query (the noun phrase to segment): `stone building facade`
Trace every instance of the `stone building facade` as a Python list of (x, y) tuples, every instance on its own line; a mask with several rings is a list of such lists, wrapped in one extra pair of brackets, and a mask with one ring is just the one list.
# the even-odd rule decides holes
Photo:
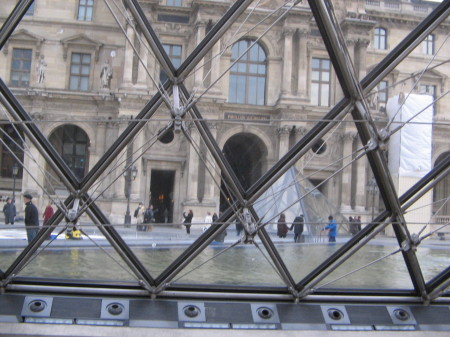
[[(0, 53), (0, 76), (78, 177), (82, 177), (96, 163), (158, 90), (165, 75), (121, 1), (77, 0), (36, 1)], [(266, 15), (279, 7), (285, 9), (290, 5), (276, 0), (266, 2), (255, 9), (250, 8), (236, 22), (184, 82), (195, 97), (202, 95), (196, 106), (209, 121), (210, 130), (232, 166), (246, 168), (240, 173), (244, 187), (249, 187), (263, 173), (277, 162), (343, 95), (322, 39), (306, 2), (301, 3), (280, 19)], [(199, 147), (191, 146), (181, 134), (169, 135), (149, 146), (168, 121), (168, 110), (162, 105), (148, 124), (127, 150), (132, 155), (137, 172), (129, 194), (132, 211), (139, 202), (156, 204), (160, 210), (168, 208), (172, 222), (180, 222), (182, 210), (193, 209), (197, 220), (203, 219), (207, 212), (219, 211), (221, 200), (219, 188), (220, 175), (195, 128), (190, 128), (190, 136)], [(372, 211), (384, 207), (368, 192), (371, 173), (365, 157), (347, 166), (356, 150), (362, 147), (354, 125), (349, 115), (346, 121), (340, 123), (295, 165), (345, 215), (361, 215), (364, 220), (370, 219)], [(347, 0), (334, 3), (356, 72), (361, 79), (387, 55), (437, 4), (425, 1)], [(229, 8), (232, 1), (141, 0), (140, 4), (175, 67), (179, 66)], [(379, 84), (377, 91), (368, 98), (373, 116), (381, 129), (386, 123), (385, 103), (388, 97), (410, 92), (431, 94), (438, 97), (449, 90), (450, 64), (444, 64), (425, 72), (414, 90), (413, 85), (428, 64), (437, 65), (449, 59), (450, 43), (444, 43), (450, 24), (448, 19)], [(48, 202), (42, 188), (63, 198), (67, 193), (60, 183), (45, 178), (48, 167), (36, 148), (26, 143), (30, 155), (22, 156), (27, 171), (18, 170), (16, 191), (33, 192), (41, 209)], [(126, 163), (117, 157), (117, 169), (104, 176), (92, 192), (101, 208), (114, 224), (122, 222), (127, 202), (126, 180), (121, 177)], [(433, 131), (432, 165), (450, 152), (445, 127), (436, 122)], [(3, 148), (1, 162), (0, 192), (9, 197), (13, 187), (12, 166), (14, 161)], [(435, 104), (434, 122), (448, 121), (450, 98), (444, 97)], [(3, 0), (0, 19), (4, 22), (17, 0)], [(448, 178), (436, 188), (439, 196), (448, 196)], [(251, 53), (239, 60), (239, 52), (251, 46)], [(331, 175), (343, 167), (343, 172), (322, 183)], [(443, 215), (450, 215), (450, 209), (445, 208)], [(109, 5), (116, 15), (111, 15)]]

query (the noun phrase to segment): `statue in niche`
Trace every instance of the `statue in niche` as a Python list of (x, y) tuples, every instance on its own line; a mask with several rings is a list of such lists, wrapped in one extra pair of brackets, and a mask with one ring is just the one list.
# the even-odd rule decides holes
[(47, 64), (44, 59), (44, 55), (42, 54), (41, 54), (36, 66), (37, 77), (37, 81), (39, 84), (43, 84), (45, 79), (45, 73), (47, 66)]
[(109, 60), (106, 60), (102, 67), (100, 75), (101, 84), (101, 88), (104, 89), (109, 89), (110, 87), (110, 80), (112, 79), (113, 75), (113, 70), (111, 65), (110, 64)]

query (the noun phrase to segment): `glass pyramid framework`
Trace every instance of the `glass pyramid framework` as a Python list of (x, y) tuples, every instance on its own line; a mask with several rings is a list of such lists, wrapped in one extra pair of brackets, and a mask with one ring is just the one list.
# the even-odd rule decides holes
[[(399, 198), (396, 193), (383, 152), (384, 145), (387, 140), (376, 128), (366, 105), (366, 95), (440, 24), (447, 19), (450, 9), (450, 1), (444, 1), (371, 71), (360, 82), (353, 67), (330, 1), (307, 1), (345, 96), (322, 119), (316, 123), (271, 167), (249, 188), (245, 189), (227, 161), (211, 132), (208, 121), (198, 106), (199, 102), (190, 100), (191, 94), (185, 84), (191, 74), (216, 43), (254, 1), (247, 0), (235, 1), (217, 23), (210, 27), (206, 35), (186, 57), (179, 67), (175, 68), (166, 51), (141, 7), (142, 3), (135, 0), (125, 0), (126, 7), (167, 77), (163, 90), (157, 92), (135, 118), (131, 120), (109, 149), (82, 179), (77, 178), (43, 134), (3, 80), (0, 81), (1, 103), (29, 140), (39, 151), (70, 193), (62, 207), (51, 221), (1, 274), (2, 286), (8, 290), (8, 286), (20, 283), (32, 289), (37, 284), (47, 284), (49, 293), (53, 284), (59, 280), (42, 280), (32, 275), (22, 279), (19, 272), (29, 263), (33, 263), (34, 256), (45, 243), (45, 238), (61, 223), (75, 224), (84, 212), (90, 217), (102, 234), (139, 280), (139, 285), (120, 284), (104, 282), (111, 289), (139, 289), (150, 295), (164, 297), (166, 291), (177, 291), (185, 297), (196, 296), (204, 290), (206, 298), (216, 296), (208, 290), (220, 291), (231, 296), (239, 292), (253, 298), (272, 293), (287, 295), (294, 300), (307, 300), (310, 294), (321, 295), (323, 291), (314, 289), (318, 283), (352, 256), (387, 224), (392, 225), (413, 289), (406, 289), (407, 294), (427, 301), (435, 299), (449, 285), (450, 273), (448, 266), (429, 280), (425, 280), (415, 249), (422, 242), (409, 232), (403, 213), (423, 192), (432, 188), (432, 181), (448, 170), (450, 158), (443, 160)], [(88, 192), (92, 186), (133, 139), (154, 117), (159, 107), (167, 105), (169, 122), (164, 131), (171, 130), (182, 133), (192, 143), (186, 120), (193, 124), (226, 185), (226, 194), (229, 199), (229, 206), (212, 226), (191, 243), (159, 274), (150, 273), (137, 255), (107, 218)], [(331, 212), (327, 205), (314, 195), (314, 188), (308, 184), (296, 184), (284, 191), (289, 194), (291, 188), (296, 189), (295, 195), (302, 196), (307, 191), (312, 193), (299, 204), (302, 210), (290, 208), (289, 201), (282, 197), (273, 201), (277, 207), (259, 206), (260, 200), (281, 186), (280, 179), (296, 180), (293, 165), (311, 149), (321, 137), (332, 129), (337, 121), (349, 114), (355, 121), (364, 121), (356, 124), (359, 139), (366, 148), (366, 155), (386, 209), (350, 240), (334, 248), (306, 275), (294, 275), (283, 259), (284, 244), (272, 239), (267, 226), (261, 225), (267, 217), (274, 219), (284, 206), (293, 214), (303, 212), (309, 222), (325, 222), (316, 212), (318, 207), (327, 214)], [(265, 247), (260, 251), (285, 285), (274, 288), (257, 285), (251, 286), (204, 284), (201, 289), (171, 282), (184, 273), (223, 231), (229, 230), (237, 219), (243, 223), (242, 237), (237, 237), (230, 247), (252, 245)], [(0, 29), (0, 48), (3, 48), (33, 1), (20, 0)], [(66, 285), (67, 289), (91, 287), (93, 283), (84, 280)], [(283, 5), (284, 15), (297, 6), (305, 6), (306, 2), (296, 1)], [(394, 294), (384, 289), (370, 288), (365, 293), (382, 296)], [(349, 294), (348, 289), (334, 289), (335, 294)], [(307, 231), (312, 234), (315, 230), (311, 226)]]

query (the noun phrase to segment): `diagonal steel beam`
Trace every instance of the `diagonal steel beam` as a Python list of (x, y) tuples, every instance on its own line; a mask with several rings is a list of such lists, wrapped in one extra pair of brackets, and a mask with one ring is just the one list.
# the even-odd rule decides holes
[[(24, 249), (8, 268), (4, 276), (5, 281), (4, 285), (10, 282), (12, 277), (18, 274), (34, 255), (38, 249), (45, 241), (51, 231), (56, 227), (59, 222), (63, 219), (64, 215), (59, 209), (57, 211), (49, 224), (49, 227), (44, 230), (40, 230), (37, 235)], [(73, 201), (73, 197), (69, 196), (65, 201), (65, 205), (68, 207)]]
[[(328, 270), (329, 267), (342, 257), (362, 240), (376, 229), (376, 224), (383, 222), (391, 215), (390, 211), (385, 210), (369, 224), (354, 236), (351, 240), (347, 242), (337, 251), (324, 261), (297, 284), (297, 289), (300, 291), (304, 289), (316, 279), (320, 275)], [(400, 204), (406, 204), (422, 191), (423, 188), (428, 185), (429, 190), (433, 187), (428, 184), (430, 184), (446, 170), (450, 167), (450, 156), (437, 165), (426, 175), (400, 197)]]
[(160, 41), (149, 22), (137, 0), (123, 0), (126, 6), (128, 7), (136, 22), (141, 29), (143, 35), (144, 35), (156, 57), (162, 69), (166, 74), (171, 81), (171, 82), (176, 83), (175, 76), (175, 69), (169, 57), (165, 51)]
[[(246, 205), (245, 204), (244, 197), (244, 190), (242, 186), (231, 167), (218, 146), (207, 125), (196, 105), (193, 105), (189, 110), (194, 122), (202, 138), (211, 154), (220, 168), (221, 172), (225, 179), (228, 185), (231, 189), (234, 195), (242, 206)], [(184, 85), (181, 85), (180, 88), (184, 95), (188, 98), (188, 92)]]
[(155, 285), (155, 281), (146, 268), (140, 261), (115, 229), (110, 223), (108, 219), (96, 204), (91, 202), (91, 200), (87, 193), (85, 193), (83, 198), (85, 202), (90, 203), (87, 213), (90, 217), (97, 220), (95, 223), (99, 229), (123, 260), (138, 277), (141, 283), (148, 291), (152, 292), (152, 289)]
[(200, 61), (214, 45), (226, 32), (228, 28), (232, 26), (232, 25), (254, 0), (239, 0), (234, 2), (234, 3), (221, 19), (215, 24), (205, 37), (196, 47), (176, 71), (176, 77), (183, 79), (190, 74)]
[(365, 76), (361, 83), (365, 94), (368, 94), (382, 80), (404, 60), (423, 40), (427, 36), (435, 30), (450, 14), (450, 0), (444, 0), (414, 29), (373, 69)]
[(219, 225), (211, 226), (210, 229), (205, 232), (192, 244), (177, 258), (156, 278), (155, 282), (157, 287), (155, 292), (157, 293), (169, 286), (170, 281), (205, 249), (214, 239), (218, 234), (228, 226), (227, 222), (235, 215), (231, 207), (230, 207), (220, 216), (217, 222), (223, 224)]
[(34, 0), (20, 0), (15, 7), (1, 27), (0, 32), (0, 49), (2, 49), (6, 43), (8, 39), (23, 17)]
[(16, 121), (21, 123), (16, 126), (25, 133), (36, 148), (55, 172), (58, 177), (68, 189), (71, 193), (79, 188), (79, 184), (78, 180), (67, 165), (48, 140), (42, 133), (40, 129), (35, 125), (33, 120), (25, 109), (21, 105), (0, 77), (0, 101), (15, 121)]
[[(318, 24), (319, 29), (326, 42), (326, 46), (332, 60), (334, 59), (337, 66), (346, 74), (342, 83), (349, 87), (351, 95), (355, 94), (354, 90), (356, 90), (357, 108), (352, 111), (354, 120), (358, 120), (367, 121), (367, 123), (356, 123), (357, 129), (363, 144), (368, 144), (369, 140), (373, 142), (378, 142), (376, 131), (373, 126), (373, 122), (367, 109), (367, 104), (362, 104), (364, 98), (356, 75), (351, 67), (347, 67), (347, 71), (344, 70), (346, 66), (339, 52), (340, 48), (345, 48), (345, 44), (339, 43), (342, 39), (339, 33), (339, 29), (333, 19), (332, 6), (328, 0), (314, 1), (310, 0), (310, 6)], [(387, 210), (392, 212), (397, 221), (398, 225), (394, 225), (394, 231), (401, 246), (404, 241), (410, 243), (410, 237), (393, 181), (389, 173), (387, 163), (377, 144), (376, 148), (366, 154), (380, 190), (381, 195)], [(416, 255), (412, 248), (406, 251), (402, 251), (411, 279), (417, 292), (425, 298), (426, 292), (425, 281)]]
[(126, 128), (118, 138), (103, 155), (83, 179), (80, 185), (80, 192), (87, 192), (92, 185), (126, 146), (147, 123), (147, 119), (150, 119), (156, 112), (163, 101), (162, 97), (158, 92), (146, 105), (136, 117), (136, 119), (131, 120)]
[(323, 117), (324, 121), (320, 121), (272, 167), (247, 190), (245, 196), (249, 204), (253, 204), (262, 195), (293, 165), (312, 147), (315, 141), (319, 139), (333, 128), (335, 124), (345, 117), (353, 106), (352, 102), (349, 98), (344, 98)]

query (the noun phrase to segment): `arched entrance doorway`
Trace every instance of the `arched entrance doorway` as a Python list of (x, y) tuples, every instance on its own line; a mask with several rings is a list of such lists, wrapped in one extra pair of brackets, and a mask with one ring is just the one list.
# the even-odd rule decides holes
[[(433, 194), (433, 213), (435, 217), (436, 222), (441, 223), (447, 223), (450, 216), (450, 206), (447, 199), (448, 199), (450, 188), (450, 176), (447, 176), (443, 179), (434, 187)], [(435, 166), (445, 159), (450, 156), (450, 152), (446, 152), (439, 156), (435, 163)]]
[(86, 173), (88, 168), (89, 153), (88, 149), (89, 145), (89, 138), (85, 131), (78, 126), (69, 124), (60, 126), (51, 133), (49, 140), (56, 150), (78, 179), (82, 179)]
[[(223, 149), (223, 153), (242, 186), (246, 190), (252, 186), (261, 176), (267, 167), (267, 148), (261, 139), (255, 135), (248, 133), (239, 133), (229, 138), (225, 144)], [(231, 197), (222, 178), (221, 187), (222, 191), (220, 199), (220, 210), (222, 211), (228, 208), (229, 204), (226, 199)]]

